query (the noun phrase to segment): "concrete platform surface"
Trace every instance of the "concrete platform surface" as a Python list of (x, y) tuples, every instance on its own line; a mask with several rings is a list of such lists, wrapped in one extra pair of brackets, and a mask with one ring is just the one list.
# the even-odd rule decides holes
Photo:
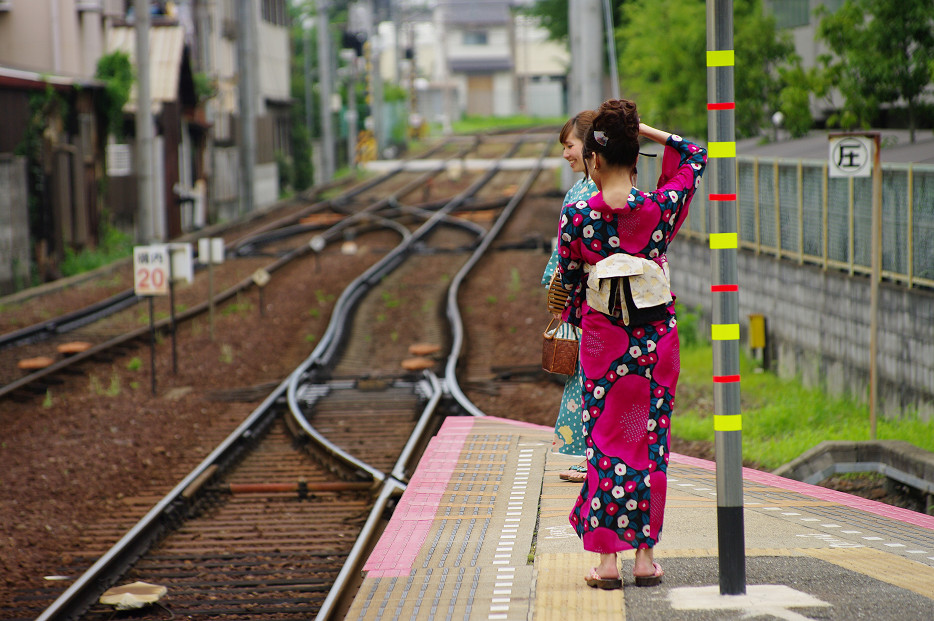
[(449, 417), (430, 445), (364, 569), (364, 580), (345, 619), (451, 619), (568, 621), (573, 618), (648, 621), (745, 619), (934, 621), (934, 517), (924, 515), (757, 471), (744, 469), (745, 595), (719, 595), (715, 463), (674, 454), (669, 469), (669, 485), (663, 535), (654, 555), (666, 572), (661, 586), (636, 588), (631, 576), (633, 553), (621, 554), (622, 590), (604, 591), (589, 588), (582, 579), (598, 557), (584, 550), (567, 518), (580, 486), (560, 480), (556, 474), (577, 461), (550, 451), (552, 429), (496, 418)]

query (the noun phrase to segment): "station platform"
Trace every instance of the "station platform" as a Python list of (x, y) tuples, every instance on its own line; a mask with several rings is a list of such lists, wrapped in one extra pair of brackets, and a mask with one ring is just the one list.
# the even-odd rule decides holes
[(557, 473), (578, 461), (550, 451), (553, 429), (497, 418), (449, 417), (422, 458), (387, 527), (365, 565), (363, 581), (345, 619), (454, 619), (568, 621), (573, 618), (627, 620), (817, 619), (934, 620), (934, 517), (898, 508), (754, 470), (744, 469), (745, 595), (720, 595), (717, 541), (715, 463), (675, 454), (671, 457), (664, 529), (654, 556), (666, 573), (657, 587), (637, 588), (631, 576), (633, 553), (621, 553), (622, 590), (604, 591), (587, 587), (583, 578), (598, 556), (584, 551), (567, 518), (581, 486), (560, 480)]

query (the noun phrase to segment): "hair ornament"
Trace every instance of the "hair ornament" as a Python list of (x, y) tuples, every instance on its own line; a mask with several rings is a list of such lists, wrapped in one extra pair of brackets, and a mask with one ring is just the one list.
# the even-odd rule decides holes
[(602, 146), (607, 146), (608, 138), (605, 132), (600, 130), (593, 130), (593, 136), (596, 142)]

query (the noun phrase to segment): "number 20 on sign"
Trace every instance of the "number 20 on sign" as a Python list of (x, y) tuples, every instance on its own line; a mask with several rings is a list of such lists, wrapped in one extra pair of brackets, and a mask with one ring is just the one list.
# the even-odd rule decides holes
[(134, 246), (134, 291), (137, 295), (144, 296), (167, 295), (169, 283), (168, 247), (164, 245)]

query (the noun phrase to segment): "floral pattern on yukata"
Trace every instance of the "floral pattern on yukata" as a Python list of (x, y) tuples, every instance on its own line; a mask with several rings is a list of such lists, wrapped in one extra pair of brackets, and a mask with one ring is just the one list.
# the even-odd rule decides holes
[(580, 369), (584, 377), (581, 404), (586, 447), (587, 477), (568, 519), (590, 552), (609, 553), (637, 547), (654, 547), (661, 534), (666, 494), (669, 434), (680, 364), (674, 303), (667, 304), (668, 317), (642, 325), (626, 324), (621, 315), (607, 315), (590, 308), (586, 301), (587, 275), (585, 267), (620, 252), (651, 260), (666, 268), (666, 250), (687, 214), (693, 194), (699, 184), (706, 162), (706, 150), (674, 135), (667, 141), (665, 159), (674, 158), (670, 173), (656, 191), (646, 193), (633, 187), (626, 206), (614, 209), (605, 203), (601, 194), (566, 206), (562, 212), (558, 269), (565, 286), (571, 291), (571, 301), (563, 316), (582, 328)]
[[(583, 381), (579, 365), (577, 372), (567, 378), (557, 416), (553, 441), (552, 450), (565, 454), (583, 457), (585, 450), (583, 431), (580, 412), (581, 408), (581, 388)], [(576, 182), (566, 194), (563, 205), (573, 204), (580, 200), (587, 200), (597, 193), (596, 186), (590, 178), (582, 178)], [(558, 262), (557, 244), (555, 244), (549, 260), (546, 265), (541, 284), (547, 287), (556, 269)], [(560, 327), (558, 335), (563, 338), (571, 338), (573, 327), (565, 323)]]

